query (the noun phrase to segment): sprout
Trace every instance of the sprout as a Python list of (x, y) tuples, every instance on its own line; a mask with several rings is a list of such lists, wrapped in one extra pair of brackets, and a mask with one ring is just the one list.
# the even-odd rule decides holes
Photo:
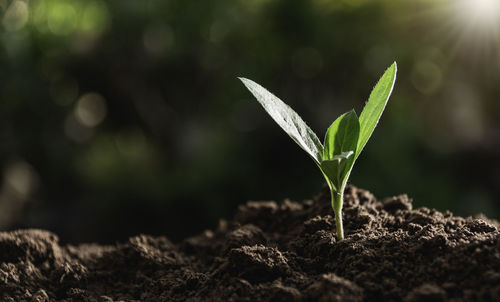
[(328, 129), (325, 136), (324, 144), (322, 144), (316, 135), (301, 118), (298, 114), (282, 101), (257, 83), (245, 78), (239, 78), (247, 88), (275, 121), (314, 161), (320, 169), (326, 180), (331, 192), (331, 201), (335, 216), (338, 240), (342, 240), (344, 236), (342, 218), (343, 194), (354, 163), (363, 149), (375, 128), (391, 94), (396, 78), (397, 66), (395, 61), (385, 72), (372, 91), (359, 119), (354, 110), (343, 114), (334, 121)]

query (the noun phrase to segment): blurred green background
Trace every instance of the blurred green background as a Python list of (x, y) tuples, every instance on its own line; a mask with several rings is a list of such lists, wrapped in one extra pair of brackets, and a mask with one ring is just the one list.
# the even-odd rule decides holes
[(96, 241), (109, 243), (138, 233), (163, 234), (175, 241), (215, 226), (220, 218), (230, 218), (239, 204), (249, 200), (305, 200), (317, 194), (323, 183), (322, 175), (306, 154), (272, 121), (236, 78), (241, 75), (255, 80), (290, 104), (320, 136), (338, 115), (354, 107), (359, 114), (372, 88), (385, 69), (397, 59), (399, 71), (395, 89), (380, 123), (352, 173), (351, 182), (374, 193), (379, 198), (408, 192), (416, 205), (452, 210), (455, 214), (470, 215), (482, 212), (493, 218), (500, 217), (500, 3), (495, 0), (401, 1), (253, 0), (186, 1), (182, 0), (81, 0), (0, 0), (0, 164), (2, 175), (0, 191), (0, 230), (24, 227), (46, 228), (55, 232), (66, 242)]

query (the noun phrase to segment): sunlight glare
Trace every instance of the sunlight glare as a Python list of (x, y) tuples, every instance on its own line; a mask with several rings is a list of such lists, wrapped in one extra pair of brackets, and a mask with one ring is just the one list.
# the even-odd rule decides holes
[(498, 9), (499, 5), (499, 1), (497, 0), (469, 0), (469, 2), (473, 9), (475, 9), (478, 14), (484, 15), (489, 14), (493, 12)]
[(500, 0), (462, 0), (462, 5), (460, 5), (460, 13), (464, 19), (472, 22), (476, 25), (488, 26), (493, 26), (497, 25), (500, 17)]
[(455, 12), (456, 20), (454, 28), (455, 32), (460, 34), (456, 38), (455, 44), (451, 52), (452, 54), (461, 50), (462, 53), (466, 53), (470, 60), (474, 60), (476, 65), (480, 62), (486, 63), (500, 54), (500, 0), (449, 0), (455, 7)]

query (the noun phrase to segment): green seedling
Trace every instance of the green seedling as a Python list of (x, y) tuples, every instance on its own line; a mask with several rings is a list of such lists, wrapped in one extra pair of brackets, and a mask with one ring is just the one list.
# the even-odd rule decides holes
[(343, 195), (351, 171), (356, 160), (366, 144), (377, 124), (391, 94), (396, 78), (397, 66), (395, 61), (385, 72), (372, 91), (359, 119), (354, 110), (343, 114), (335, 120), (327, 130), (323, 144), (297, 113), (282, 101), (257, 83), (245, 78), (239, 78), (272, 118), (300, 147), (308, 153), (320, 169), (331, 191), (331, 201), (335, 216), (338, 240), (342, 240), (344, 236), (342, 217)]

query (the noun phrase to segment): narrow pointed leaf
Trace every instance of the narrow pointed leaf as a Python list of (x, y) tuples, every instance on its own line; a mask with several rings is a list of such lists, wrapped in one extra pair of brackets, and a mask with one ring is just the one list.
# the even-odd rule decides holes
[(278, 98), (261, 86), (251, 80), (244, 78), (239, 78), (250, 92), (254, 95), (257, 100), (280, 127), (304, 150), (320, 165), (323, 152), (323, 147), (320, 141), (316, 135), (295, 111)]
[(372, 91), (366, 104), (359, 118), (360, 128), (360, 133), (355, 158), (357, 158), (363, 149), (375, 128), (392, 92), (396, 78), (397, 68), (398, 67), (395, 61), (385, 72)]

